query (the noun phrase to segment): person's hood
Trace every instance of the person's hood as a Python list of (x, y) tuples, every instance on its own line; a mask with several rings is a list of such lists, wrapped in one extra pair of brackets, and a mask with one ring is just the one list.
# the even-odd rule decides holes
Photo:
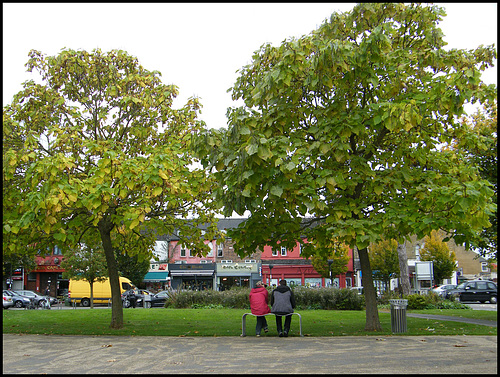
[(285, 293), (285, 292), (290, 290), (291, 289), (287, 286), (280, 286), (282, 285), (278, 286), (275, 290), (281, 293)]

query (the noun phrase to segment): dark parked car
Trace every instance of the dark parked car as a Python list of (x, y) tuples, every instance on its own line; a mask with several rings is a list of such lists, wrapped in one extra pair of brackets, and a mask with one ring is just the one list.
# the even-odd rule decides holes
[(18, 308), (22, 308), (27, 306), (30, 304), (30, 300), (28, 297), (21, 295), (14, 291), (9, 290), (5, 290), (3, 291), (4, 295), (9, 295), (14, 303), (14, 307)]
[(133, 291), (136, 297), (136, 306), (143, 306), (144, 297), (145, 295), (149, 295), (149, 297), (153, 297), (153, 293), (149, 291), (141, 289), (136, 288), (134, 289), (125, 291), (122, 295), (123, 306), (126, 308), (130, 307), (130, 302), (128, 296), (129, 298), (130, 291)]
[(493, 304), (497, 304), (497, 286), (493, 282), (484, 280), (475, 280), (462, 283), (455, 289), (449, 291), (448, 294), (453, 296), (457, 298), (462, 302), (471, 301), (478, 301), (482, 303), (488, 301)]
[(43, 306), (44, 304), (41, 300), (45, 301), (49, 298), (50, 299), (50, 303), (51, 305), (59, 303), (57, 299), (53, 297), (44, 296), (32, 291), (28, 290), (15, 290), (17, 291), (13, 291), (16, 293), (34, 300), (35, 304), (39, 306)]
[(151, 306), (154, 307), (162, 307), (165, 305), (165, 301), (170, 297), (171, 292), (167, 290), (164, 290), (152, 295), (151, 298)]

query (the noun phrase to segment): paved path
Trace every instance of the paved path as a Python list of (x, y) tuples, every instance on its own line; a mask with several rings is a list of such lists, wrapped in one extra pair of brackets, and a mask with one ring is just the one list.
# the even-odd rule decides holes
[[(48, 373), (84, 374), (179, 373), (261, 374), (265, 373), (310, 374), (384, 373), (391, 374), (497, 374), (497, 336), (379, 336), (311, 337), (298, 337), (280, 338), (272, 336), (222, 337), (160, 337), (27, 335), (3, 334), (3, 373), (29, 374)], [(407, 313), (408, 316), (415, 317), (473, 323), (497, 327), (497, 322), (446, 316)]]
[(453, 316), (437, 315), (422, 314), (414, 313), (406, 313), (407, 317), (422, 318), (432, 319), (436, 320), (451, 321), (467, 323), (489, 326), (493, 327), (497, 327), (497, 321), (484, 320), (480, 319), (465, 318)]
[(117, 336), (60, 336), (3, 334), (3, 373), (45, 374), (60, 373), (72, 374), (187, 373), (199, 374), (204, 373), (239, 374), (243, 373), (262, 374), (266, 373), (309, 374), (386, 373), (451, 374), (497, 374), (497, 336), (399, 336), (291, 337), (286, 338), (270, 337), (141, 337)]

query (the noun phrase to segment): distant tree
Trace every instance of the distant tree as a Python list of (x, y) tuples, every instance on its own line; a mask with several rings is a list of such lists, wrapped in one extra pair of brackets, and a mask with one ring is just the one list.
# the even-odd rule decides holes
[(138, 255), (133, 255), (131, 256), (121, 252), (116, 251), (117, 267), (120, 275), (126, 277), (132, 281), (135, 286), (139, 286), (144, 280), (145, 275), (148, 273), (150, 266), (150, 261), (146, 259), (140, 260)]
[(310, 258), (313, 267), (323, 278), (332, 279), (348, 271), (348, 263), (351, 257), (349, 253), (350, 249), (347, 245), (342, 244), (338, 242), (333, 241), (323, 245), (315, 244), (316, 253)]
[(433, 261), (433, 271), (434, 279), (437, 284), (442, 284), (443, 280), (451, 278), (453, 273), (456, 269), (456, 257), (454, 252), (450, 252), (449, 248), (446, 242), (443, 242), (443, 238), (439, 236), (438, 231), (433, 231), (430, 236), (426, 236), (424, 240), (425, 242), (423, 247), (420, 252), (420, 259), (423, 261)]
[(12, 275), (14, 270), (21, 268), (26, 272), (32, 271), (36, 268), (36, 264), (34, 256), (23, 254), (6, 254), (2, 259), (3, 275), (3, 280), (8, 287), (7, 280), (8, 279), (12, 280)]
[(388, 287), (390, 283), (391, 278), (395, 278), (399, 276), (398, 242), (393, 239), (388, 240), (384, 239), (376, 243), (369, 246), (369, 256), (374, 278), (381, 281)]
[(411, 287), (409, 278), (408, 257), (406, 249), (406, 244), (403, 240), (403, 242), (398, 242), (397, 253), (398, 251), (399, 267), (399, 273), (400, 293), (402, 296), (406, 296), (410, 295), (411, 291)]
[(90, 307), (94, 309), (94, 283), (97, 282), (106, 280), (108, 271), (106, 262), (106, 258), (102, 247), (102, 243), (96, 238), (95, 239), (87, 238), (85, 242), (81, 244), (79, 248), (67, 249), (64, 250), (64, 258), (61, 263), (61, 267), (65, 270), (62, 275), (64, 279), (85, 280), (90, 284)]
[[(456, 131), (456, 140), (452, 144), (452, 149), (457, 153), (463, 153), (471, 164), (477, 166), (480, 176), (489, 182), (494, 192), (493, 201), (497, 204), (498, 185), (497, 176), (498, 164), (497, 153), (498, 149), (497, 140), (497, 100), (485, 103), (481, 109), (471, 116), (462, 118), (462, 122), (463, 128)], [(490, 226), (484, 228), (481, 234), (482, 238), (481, 242), (477, 245), (477, 250), (483, 257), (497, 259), (497, 235), (498, 221), (497, 217), (498, 211), (496, 209), (490, 213), (489, 218)], [(464, 201), (469, 199), (465, 198)]]

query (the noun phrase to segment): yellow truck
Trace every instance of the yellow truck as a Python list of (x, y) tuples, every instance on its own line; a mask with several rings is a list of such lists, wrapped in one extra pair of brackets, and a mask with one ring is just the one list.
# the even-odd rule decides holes
[[(68, 298), (71, 303), (78, 303), (83, 307), (90, 307), (90, 283), (85, 280), (78, 280), (70, 279), (68, 293)], [(109, 281), (109, 277), (105, 280), (100, 282), (96, 281), (93, 285), (93, 299), (94, 303), (103, 303), (107, 304), (111, 298), (111, 289)], [(121, 294), (130, 289), (134, 288), (134, 286), (128, 278), (123, 277), (119, 277), (120, 285), (120, 294)]]

